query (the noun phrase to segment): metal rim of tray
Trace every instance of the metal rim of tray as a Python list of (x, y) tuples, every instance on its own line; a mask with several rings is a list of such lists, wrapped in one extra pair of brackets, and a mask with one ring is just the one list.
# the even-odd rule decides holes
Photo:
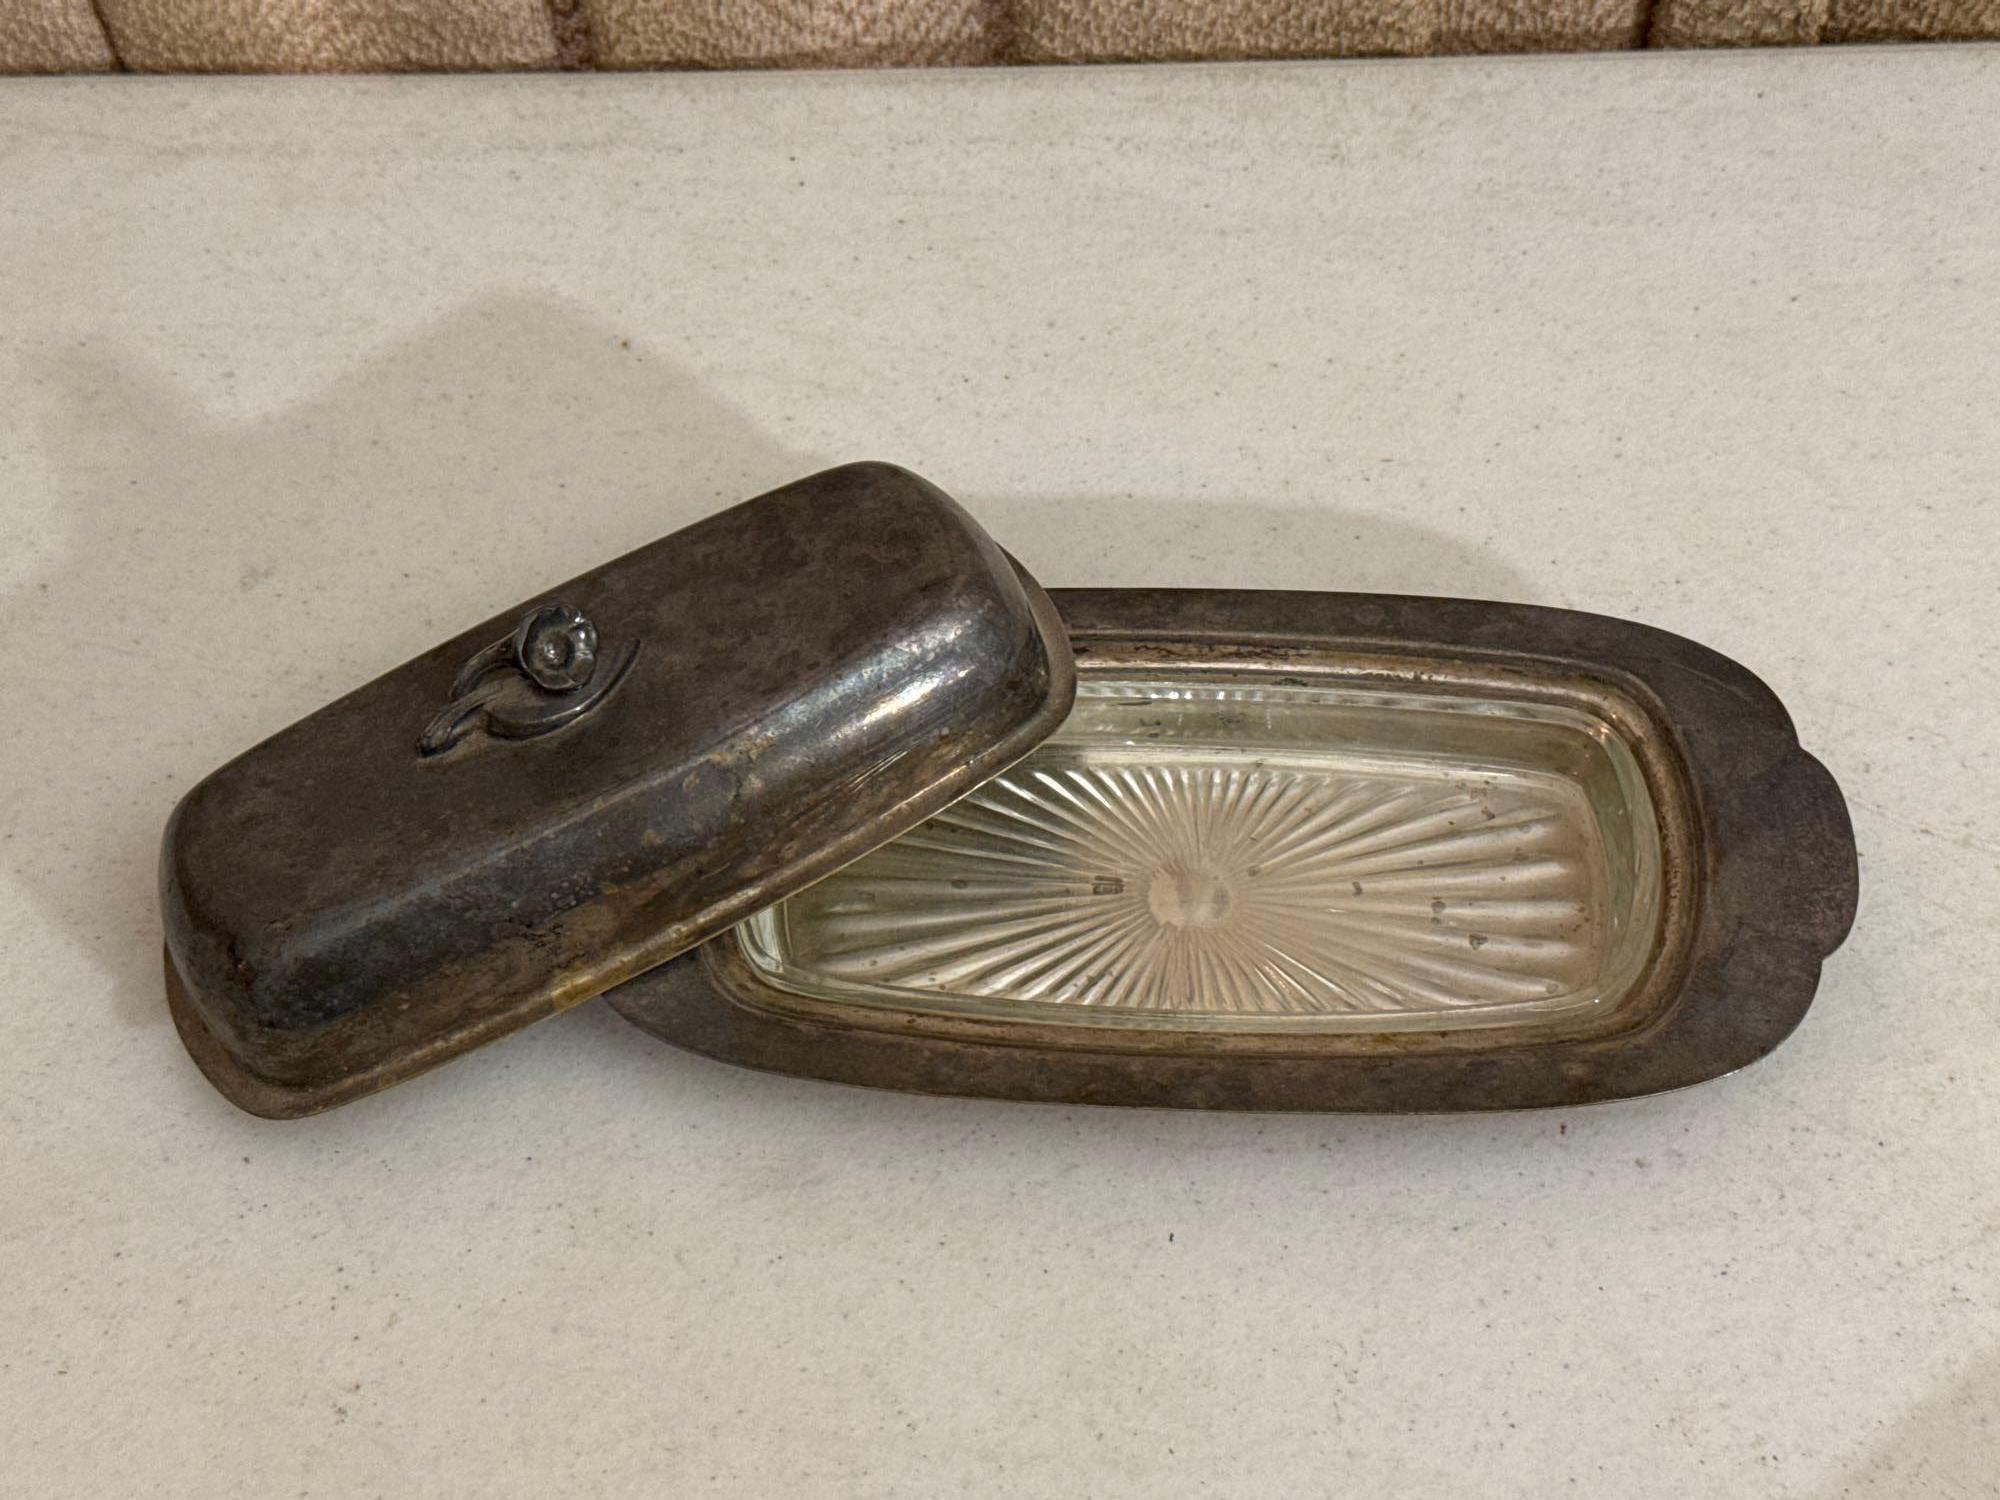
[(1851, 823), (1833, 777), (1800, 746), (1784, 706), (1756, 676), (1708, 647), (1636, 622), (1536, 606), (1394, 596), (1197, 590), (1052, 590), (1081, 669), (1239, 666), (1337, 674), (1421, 691), (1460, 684), (1541, 697), (1573, 694), (1624, 720), (1659, 813), (1669, 870), (1667, 914), (1642, 992), (1603, 1019), (1575, 1025), (1434, 1033), (1197, 1037), (1185, 1032), (1108, 1034), (1091, 1028), (900, 1013), (780, 992), (753, 970), (732, 931), (617, 988), (607, 998), (626, 1020), (661, 1039), (731, 1063), (796, 1075), (907, 1091), (1045, 1101), (1256, 1110), (1412, 1112), (1540, 1107), (1601, 1101), (1679, 1088), (1733, 1071), (1768, 1053), (1799, 1023), (1812, 1000), (1822, 963), (1851, 926), (1859, 887)]

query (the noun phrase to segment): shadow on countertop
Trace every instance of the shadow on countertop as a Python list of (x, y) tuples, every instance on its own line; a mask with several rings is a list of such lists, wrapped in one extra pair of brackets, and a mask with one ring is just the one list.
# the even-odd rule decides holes
[(1928, 1396), (1903, 1414), (1869, 1449), (1863, 1462), (1822, 1493), (1826, 1500), (1911, 1500), (1920, 1496), (1989, 1496), (2000, 1492), (2000, 1363), (1986, 1365), (1967, 1377)]
[[(890, 453), (795, 453), (670, 361), (560, 302), (508, 296), (472, 305), (344, 375), (312, 397), (245, 425), (220, 422), (161, 378), (120, 353), (82, 348), (46, 359), (44, 437), (67, 533), (52, 550), (54, 565), (0, 600), (0, 626), (14, 642), (43, 638), (51, 621), (73, 622), (79, 665), (65, 689), (67, 737), (24, 719), (0, 729), (6, 762), (45, 793), (15, 810), (14, 864), (25, 884), (100, 967), (117, 1014), (132, 1024), (165, 1027), (155, 889), (156, 842), (173, 803), (205, 773), (258, 740), (488, 614), (724, 506), (835, 462)], [(1405, 524), (1329, 509), (1287, 509), (1235, 498), (995, 497), (972, 491), (958, 498), (1049, 584), (1339, 588), (1527, 599), (1526, 581), (1476, 547)]]

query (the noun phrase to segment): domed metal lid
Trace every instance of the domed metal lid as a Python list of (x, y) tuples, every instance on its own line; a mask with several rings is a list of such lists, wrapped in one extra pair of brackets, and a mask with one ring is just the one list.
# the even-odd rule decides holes
[(289, 728), (207, 777), (177, 807), (164, 836), (161, 879), (169, 997), (184, 1040), (213, 1083), (245, 1110), (277, 1117), (307, 1114), (371, 1092), (589, 997), (656, 965), (907, 830), (1031, 749), (1065, 717), (1075, 691), (1070, 647), (1047, 597), (948, 496), (890, 465), (857, 463), (785, 486), (623, 557), (462, 634)]

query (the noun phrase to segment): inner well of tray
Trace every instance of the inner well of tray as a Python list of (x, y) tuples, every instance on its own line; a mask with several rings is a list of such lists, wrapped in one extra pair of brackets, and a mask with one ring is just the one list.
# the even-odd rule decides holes
[(743, 951), (768, 983), (806, 996), (909, 1011), (1055, 1024), (1237, 1031), (1380, 1032), (1471, 1028), (1573, 1018), (1619, 1005), (1644, 974), (1663, 915), (1660, 823), (1631, 748), (1611, 720), (1568, 702), (1352, 685), (1242, 670), (1169, 676), (1086, 672), (1070, 719), (1030, 756), (918, 828), (743, 924)]

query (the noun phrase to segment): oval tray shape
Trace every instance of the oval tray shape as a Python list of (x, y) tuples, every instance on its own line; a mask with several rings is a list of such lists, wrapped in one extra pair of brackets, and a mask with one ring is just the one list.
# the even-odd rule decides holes
[(654, 1035), (736, 1063), (867, 1085), (1036, 1100), (1247, 1109), (1412, 1111), (1536, 1107), (1641, 1095), (1717, 1077), (1766, 1054), (1798, 1023), (1853, 916), (1858, 883), (1851, 825), (1833, 778), (1799, 745), (1781, 703), (1747, 670), (1696, 643), (1633, 622), (1523, 605), (1385, 596), (1230, 591), (1054, 591), (1081, 674), (1079, 707), (1047, 747), (886, 849), (610, 994), (620, 1014)]

